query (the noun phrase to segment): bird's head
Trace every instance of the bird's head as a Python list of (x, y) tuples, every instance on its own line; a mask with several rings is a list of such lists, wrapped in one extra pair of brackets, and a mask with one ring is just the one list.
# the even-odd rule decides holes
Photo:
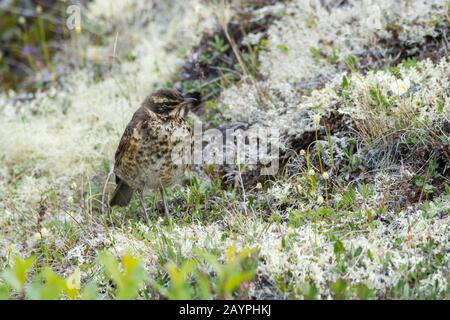
[(176, 90), (170, 89), (161, 89), (152, 94), (146, 99), (144, 103), (146, 107), (157, 114), (162, 115), (179, 115), (183, 117), (189, 104), (196, 100), (195, 99), (181, 96), (181, 93)]

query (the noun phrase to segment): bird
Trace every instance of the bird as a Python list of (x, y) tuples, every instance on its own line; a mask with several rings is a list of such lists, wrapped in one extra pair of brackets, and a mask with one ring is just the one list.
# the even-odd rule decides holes
[(110, 207), (117, 206), (123, 207), (128, 206), (135, 191), (139, 194), (140, 203), (143, 209), (147, 223), (148, 215), (144, 200), (144, 192), (149, 191), (155, 192), (158, 188), (164, 205), (165, 215), (170, 216), (165, 195), (165, 189), (179, 182), (190, 162), (193, 139), (192, 130), (185, 118), (188, 108), (196, 99), (184, 96), (178, 91), (174, 89), (160, 89), (146, 97), (144, 101), (134, 114), (125, 129), (115, 153), (114, 172), (116, 179), (116, 187), (109, 202)]

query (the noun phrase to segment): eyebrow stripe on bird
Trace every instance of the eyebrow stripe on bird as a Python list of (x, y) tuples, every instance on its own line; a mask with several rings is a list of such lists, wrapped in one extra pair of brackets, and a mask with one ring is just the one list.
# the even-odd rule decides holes
[(168, 106), (172, 106), (177, 105), (181, 102), (177, 100), (172, 100), (167, 98), (155, 97), (154, 96), (153, 100), (155, 104), (162, 104)]
[(153, 96), (152, 98), (154, 103), (165, 103), (169, 101), (167, 98), (158, 96)]

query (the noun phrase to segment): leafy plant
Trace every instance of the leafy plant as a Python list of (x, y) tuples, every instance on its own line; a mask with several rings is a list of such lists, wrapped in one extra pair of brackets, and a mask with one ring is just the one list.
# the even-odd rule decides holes
[(71, 299), (77, 299), (79, 292), (79, 282), (75, 281), (74, 276), (76, 277), (76, 273), (70, 276), (66, 279), (58, 275), (53, 271), (49, 268), (45, 268), (45, 269), (42, 273), (37, 275), (29, 286), (27, 292), (27, 298), (35, 300), (55, 300), (59, 299), (64, 295)]
[[(152, 285), (164, 296), (169, 299), (211, 299), (215, 298), (224, 299), (230, 299), (239, 292), (239, 289), (254, 278), (256, 271), (256, 264), (255, 260), (251, 258), (252, 252), (249, 248), (237, 253), (233, 247), (229, 247), (226, 252), (226, 258), (224, 263), (220, 262), (215, 255), (205, 251), (198, 252), (197, 257), (198, 260), (185, 260), (180, 267), (173, 262), (169, 262), (166, 267), (170, 280), (166, 288), (157, 282)], [(212, 273), (205, 271), (201, 262), (206, 262), (206, 269), (207, 271), (212, 269)]]
[(2, 276), (8, 285), (17, 292), (18, 292), (20, 296), (23, 296), (27, 279), (27, 274), (34, 263), (36, 258), (33, 256), (29, 258), (25, 259), (21, 259), (20, 257), (14, 256), (13, 258), (14, 264), (12, 268), (9, 268), (2, 272)]
[[(142, 292), (144, 297), (149, 298), (149, 292), (146, 288), (146, 283), (150, 282), (156, 290), (164, 297), (170, 299), (211, 299), (215, 298), (230, 299), (246, 288), (244, 284), (252, 280), (256, 272), (256, 260), (252, 257), (253, 250), (245, 249), (240, 252), (236, 252), (233, 247), (227, 248), (225, 261), (221, 262), (215, 255), (207, 252), (198, 252), (197, 259), (189, 259), (178, 265), (172, 261), (166, 264), (165, 269), (170, 279), (167, 284), (150, 280), (139, 259), (129, 253), (124, 254), (119, 260), (107, 251), (99, 251), (97, 263), (102, 266), (106, 278), (112, 285), (113, 289), (112, 298), (122, 300), (137, 299)], [(98, 284), (94, 281), (81, 285), (81, 273), (78, 268), (71, 274), (65, 278), (59, 275), (49, 267), (45, 267), (42, 272), (36, 273), (29, 282), (27, 275), (31, 270), (36, 259), (34, 256), (27, 259), (13, 257), (14, 263), (13, 268), (8, 268), (2, 272), (2, 277), (5, 283), (0, 282), (0, 299), (9, 299), (18, 297), (23, 299), (44, 300), (69, 299), (99, 299)], [(11, 292), (12, 288), (19, 296)]]
[(181, 300), (192, 299), (195, 294), (194, 288), (190, 285), (189, 280), (189, 276), (191, 276), (197, 266), (196, 262), (192, 260), (187, 260), (179, 267), (173, 262), (169, 262), (166, 266), (167, 272), (170, 278), (170, 283), (167, 288), (155, 283), (154, 286), (161, 294), (169, 299), (174, 300)]
[[(230, 299), (239, 287), (244, 283), (252, 280), (256, 272), (256, 265), (255, 261), (251, 259), (251, 254), (252, 252), (249, 248), (245, 249), (238, 254), (233, 247), (229, 247), (226, 252), (226, 260), (224, 264), (220, 263), (215, 256), (208, 252), (204, 252), (200, 254), (212, 268), (216, 275), (212, 284), (212, 289), (220, 299)], [(203, 285), (206, 286), (205, 280)]]
[(53, 300), (65, 297), (72, 299), (78, 299), (80, 291), (80, 271), (77, 269), (70, 275), (66, 278), (59, 276), (47, 266), (42, 272), (36, 274), (29, 284), (27, 275), (30, 271), (36, 260), (34, 256), (26, 259), (22, 259), (17, 256), (13, 257), (14, 263), (13, 268), (8, 268), (1, 274), (6, 283), (5, 285), (0, 285), (0, 299), (7, 299), (15, 297), (10, 291), (10, 287), (19, 294), (19, 298), (23, 298), (45, 300)]
[(224, 53), (225, 52), (230, 48), (228, 44), (225, 41), (225, 40), (217, 35), (216, 34), (213, 41), (209, 41), (208, 44), (216, 51), (220, 53)]
[(112, 254), (106, 251), (99, 252), (99, 260), (104, 267), (107, 277), (114, 281), (117, 286), (117, 289), (115, 293), (115, 298), (121, 300), (127, 300), (136, 298), (138, 294), (138, 291), (142, 284), (145, 278), (144, 267), (140, 264), (140, 260), (128, 253), (127, 253), (121, 258), (121, 262), (120, 264)]

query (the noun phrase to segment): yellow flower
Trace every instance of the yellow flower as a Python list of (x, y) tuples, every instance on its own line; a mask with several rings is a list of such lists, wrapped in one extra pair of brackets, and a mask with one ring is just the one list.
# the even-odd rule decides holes
[(40, 232), (36, 232), (34, 235), (34, 238), (38, 241), (42, 239), (41, 233)]
[(42, 7), (39, 5), (37, 5), (36, 8), (36, 13), (38, 14), (42, 13)]
[(77, 25), (75, 28), (75, 32), (78, 34), (81, 34), (82, 31), (81, 26)]
[(261, 190), (262, 189), (262, 185), (259, 181), (256, 186), (256, 189)]
[(300, 155), (303, 156), (307, 155), (306, 154), (306, 151), (303, 149), (300, 150)]
[(26, 19), (22, 16), (20, 16), (18, 20), (18, 23), (24, 25), (26, 23)]

